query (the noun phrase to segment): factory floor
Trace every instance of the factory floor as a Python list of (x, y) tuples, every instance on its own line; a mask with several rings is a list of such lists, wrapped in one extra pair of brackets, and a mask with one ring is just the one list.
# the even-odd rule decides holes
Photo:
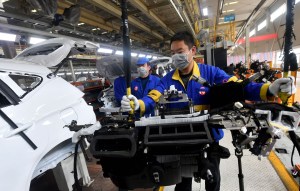
[[(277, 173), (272, 165), (271, 161), (265, 157), (259, 160), (257, 156), (252, 155), (248, 150), (244, 150), (244, 155), (242, 158), (242, 163), (244, 178), (244, 185), (245, 191), (253, 191), (251, 190), (262, 191), (268, 190), (277, 191), (282, 191), (286, 190), (293, 191), (299, 190), (299, 178), (291, 180), (286, 174), (282, 174), (281, 172)], [(228, 159), (221, 160), (220, 170), (221, 172), (221, 191), (239, 191), (238, 167), (237, 158), (234, 154), (234, 148), (231, 142), (231, 135), (229, 131), (225, 131), (225, 136), (220, 143), (222, 145), (230, 149), (231, 155)], [(103, 177), (101, 166), (96, 164), (95, 160), (87, 163), (88, 169), (91, 177), (95, 181), (88, 187), (84, 187), (82, 191), (118, 191), (118, 188), (107, 178)], [(293, 144), (287, 136), (284, 136), (283, 138), (277, 141), (274, 148), (286, 149), (287, 153), (279, 153), (275, 151), (273, 152), (280, 160), (286, 172), (290, 173), (291, 165), (291, 156)], [(53, 174), (49, 171), (44, 175), (39, 178), (32, 183), (30, 191), (59, 191), (58, 186), (57, 188)], [(200, 183), (193, 182), (193, 191), (201, 191), (205, 190), (204, 181)], [(293, 158), (295, 164), (300, 164), (300, 157), (296, 150)], [(165, 191), (173, 191), (175, 186), (167, 186), (162, 189)], [(288, 179), (287, 184), (295, 184), (296, 186), (286, 186), (281, 179), (282, 178)], [(147, 191), (145, 189), (137, 189), (135, 191)], [(148, 189), (148, 191), (152, 189)]]

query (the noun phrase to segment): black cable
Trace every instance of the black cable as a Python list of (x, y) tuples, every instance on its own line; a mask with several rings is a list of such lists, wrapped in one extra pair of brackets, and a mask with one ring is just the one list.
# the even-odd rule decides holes
[(80, 140), (76, 143), (75, 147), (74, 158), (74, 162), (73, 166), (74, 170), (72, 171), (74, 171), (74, 175), (75, 187), (76, 191), (82, 191), (82, 188), (79, 183), (77, 171), (77, 163), (78, 149), (80, 142), (84, 139), (80, 138)]
[(294, 145), (292, 150), (291, 159), (292, 168), (294, 168), (293, 157), (295, 149), (295, 145)]

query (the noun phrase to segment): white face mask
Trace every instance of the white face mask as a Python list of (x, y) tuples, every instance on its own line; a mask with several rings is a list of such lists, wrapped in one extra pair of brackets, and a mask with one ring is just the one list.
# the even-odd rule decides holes
[(181, 53), (176, 54), (172, 55), (172, 63), (174, 66), (176, 68), (180, 70), (182, 70), (186, 68), (189, 64), (188, 58), (188, 54), (191, 52), (189, 50), (189, 53)]
[(138, 67), (137, 70), (139, 77), (143, 77), (142, 78), (147, 76), (148, 72), (148, 70), (144, 67)]

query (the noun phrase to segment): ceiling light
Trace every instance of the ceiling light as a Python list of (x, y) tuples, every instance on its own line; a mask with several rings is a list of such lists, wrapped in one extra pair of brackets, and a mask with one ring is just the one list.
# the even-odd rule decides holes
[(249, 37), (253, 36), (253, 34), (254, 36), (256, 32), (254, 28), (249, 34)]
[(300, 0), (296, 0), (295, 3), (296, 4), (300, 2)]
[(98, 30), (97, 29), (97, 28), (93, 28), (92, 31)]
[(232, 1), (234, 2), (229, 2), (229, 6), (230, 5), (238, 3), (238, 1)]
[(31, 11), (32, 13), (36, 13), (38, 11), (36, 9), (32, 9)]
[(153, 56), (152, 59), (157, 59), (157, 56)]
[(265, 19), (264, 21), (263, 21), (258, 25), (257, 30), (258, 31), (259, 31), (265, 27), (267, 23)]
[(174, 4), (173, 0), (170, 0), (171, 3), (174, 8), (181, 19), (183, 23), (184, 21), (184, 20), (176, 5)]
[(229, 10), (226, 10), (222, 12), (225, 13), (236, 11), (233, 9)]
[(151, 55), (147, 55), (146, 58), (151, 58), (153, 56)]
[(101, 33), (102, 35), (108, 33), (105, 31)]
[(272, 22), (281, 15), (285, 13), (286, 11), (286, 4), (285, 3), (282, 5), (270, 15), (270, 21)]
[(35, 44), (45, 41), (46, 39), (31, 37), (30, 36), (29, 43), (30, 44)]
[(208, 15), (208, 11), (207, 7), (205, 8), (203, 8), (203, 16), (207, 16)]
[(131, 53), (132, 58), (133, 57), (135, 57), (139, 54), (135, 53)]
[(78, 26), (84, 25), (86, 23), (78, 23)]
[(118, 50), (114, 53), (117, 55), (123, 55), (123, 51)]
[(1, 33), (0, 31), (0, 40), (8, 41), (12, 41), (13, 43), (16, 39), (16, 35), (7, 33)]
[(139, 54), (138, 58), (139, 57), (145, 57), (147, 55), (143, 54)]
[(114, 51), (111, 49), (104, 48), (100, 48), (96, 51), (102, 53), (106, 53), (110, 54)]

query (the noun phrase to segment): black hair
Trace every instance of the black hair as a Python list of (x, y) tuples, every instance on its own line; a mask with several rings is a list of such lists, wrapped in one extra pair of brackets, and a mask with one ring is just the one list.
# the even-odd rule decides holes
[(177, 41), (182, 41), (183, 39), (184, 43), (189, 47), (190, 50), (195, 44), (195, 42), (193, 37), (192, 34), (186, 31), (182, 32), (179, 32), (175, 34), (171, 37), (170, 44), (171, 46), (172, 42)]

